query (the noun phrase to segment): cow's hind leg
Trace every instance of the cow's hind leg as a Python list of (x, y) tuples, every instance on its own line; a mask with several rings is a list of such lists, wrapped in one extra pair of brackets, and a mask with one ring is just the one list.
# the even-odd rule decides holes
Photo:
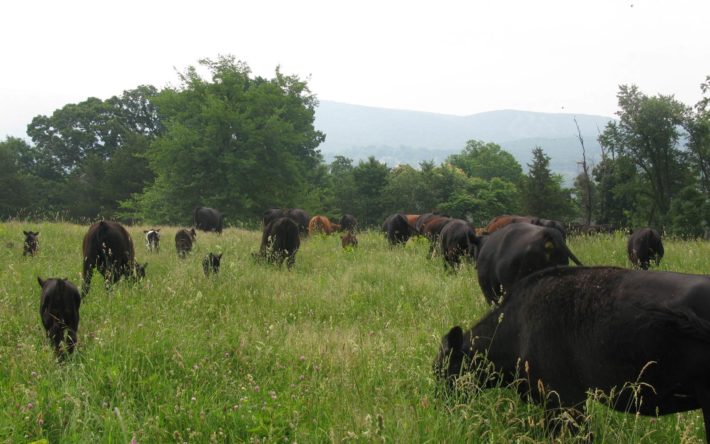
[(696, 388), (696, 397), (700, 404), (702, 410), (703, 416), (706, 435), (705, 441), (706, 443), (710, 442), (710, 387), (705, 386), (701, 386)]

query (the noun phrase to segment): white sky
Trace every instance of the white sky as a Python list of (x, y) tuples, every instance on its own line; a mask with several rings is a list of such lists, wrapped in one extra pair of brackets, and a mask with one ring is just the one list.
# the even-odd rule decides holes
[(617, 111), (616, 94), (619, 84), (635, 83), (647, 94), (672, 94), (690, 106), (700, 99), (699, 85), (710, 72), (710, 1), (706, 0), (554, 0), (420, 1), (416, 0), (300, 1), (218, 1), (12, 0), (0, 2), (0, 141), (8, 135), (22, 136), (32, 117), (93, 96), (104, 99), (145, 83), (161, 87), (177, 83), (176, 72), (202, 59), (230, 53), (249, 64), (254, 74), (271, 77), (278, 64), (284, 73), (310, 77), (309, 85), (319, 99), (373, 106), (462, 115), (501, 109), (612, 115)]

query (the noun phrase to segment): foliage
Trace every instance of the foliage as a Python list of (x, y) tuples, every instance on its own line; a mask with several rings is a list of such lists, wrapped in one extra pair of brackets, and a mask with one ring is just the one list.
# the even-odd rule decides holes
[(532, 150), (534, 160), (528, 165), (529, 171), (522, 181), (521, 197), (523, 212), (535, 216), (558, 220), (567, 220), (574, 212), (570, 195), (570, 191), (562, 188), (562, 177), (551, 172), (549, 166), (550, 159), (539, 146)]
[(494, 143), (487, 143), (477, 140), (469, 140), (461, 153), (449, 156), (447, 162), (461, 169), (469, 176), (489, 180), (496, 178), (502, 179), (513, 184), (518, 184), (523, 175), (522, 170), (520, 165), (511, 154), (505, 151), (498, 145)]
[(199, 64), (209, 71), (210, 79), (204, 79), (193, 65), (180, 75), (181, 87), (164, 89), (155, 99), (165, 130), (152, 144), (147, 156), (157, 179), (136, 200), (140, 216), (148, 220), (188, 223), (193, 207), (200, 205), (216, 207), (234, 219), (254, 217), (271, 206), (297, 206), (308, 188), (309, 173), (319, 165), (321, 159), (317, 147), (325, 136), (313, 128), (314, 110), (317, 102), (304, 81), (295, 76), (286, 76), (277, 69), (274, 79), (252, 77), (249, 67), (230, 56), (223, 56), (216, 60), (204, 59)]

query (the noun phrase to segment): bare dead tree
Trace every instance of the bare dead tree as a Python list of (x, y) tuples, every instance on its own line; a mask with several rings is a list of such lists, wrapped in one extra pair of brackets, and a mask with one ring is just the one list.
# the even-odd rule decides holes
[(589, 169), (586, 158), (586, 151), (582, 134), (575, 116), (573, 119), (578, 133), (578, 137), (582, 150), (582, 160), (581, 164), (584, 177), (584, 184), (586, 195), (583, 204), (585, 215), (585, 223), (588, 227), (591, 223), (592, 211), (592, 192), (591, 183), (589, 175)]

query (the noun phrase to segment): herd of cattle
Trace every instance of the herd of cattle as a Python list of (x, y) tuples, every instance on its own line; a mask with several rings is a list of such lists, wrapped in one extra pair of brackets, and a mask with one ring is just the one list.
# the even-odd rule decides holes
[[(535, 217), (506, 215), (494, 218), (486, 227), (477, 228), (467, 221), (433, 213), (417, 215), (397, 213), (387, 217), (381, 228), (391, 246), (404, 245), (411, 236), (424, 236), (430, 241), (429, 258), (439, 252), (447, 269), (456, 270), (463, 259), (474, 263), (482, 293), (492, 309), (467, 332), (457, 325), (444, 336), (434, 366), (435, 373), (453, 389), (464, 374), (471, 374), (478, 387), (515, 384), (522, 398), (543, 404), (549, 432), (555, 434), (565, 425), (575, 434), (583, 430), (585, 402), (590, 391), (602, 390), (611, 408), (648, 415), (660, 415), (702, 408), (708, 437), (710, 422), (710, 277), (678, 273), (646, 271), (652, 262), (658, 264), (665, 253), (660, 234), (649, 227), (631, 232), (627, 242), (628, 258), (637, 269), (602, 266), (585, 267), (566, 245), (567, 228), (559, 222)], [(144, 277), (147, 264), (138, 264), (130, 235), (118, 222), (102, 221), (91, 225), (83, 240), (83, 283), (81, 291), (67, 279), (37, 279), (42, 289), (40, 313), (44, 327), (60, 358), (73, 351), (76, 342), (81, 301), (89, 291), (93, 269), (97, 269), (109, 284), (123, 277), (136, 279)], [(356, 246), (357, 219), (345, 214), (337, 224), (324, 216), (309, 217), (303, 209), (267, 209), (262, 218), (263, 233), (256, 259), (292, 267), (302, 239), (310, 234), (342, 232), (342, 247)], [(181, 258), (191, 251), (198, 230), (223, 232), (223, 216), (217, 210), (200, 207), (193, 214), (194, 228), (178, 230), (175, 239), (176, 251)], [(205, 275), (218, 273), (222, 254), (209, 253), (202, 262)], [(34, 255), (38, 247), (38, 232), (25, 231), (24, 255)], [(145, 230), (147, 249), (159, 251), (160, 229)], [(559, 413), (566, 411), (573, 420), (561, 421)], [(578, 266), (568, 267), (570, 259)]]

